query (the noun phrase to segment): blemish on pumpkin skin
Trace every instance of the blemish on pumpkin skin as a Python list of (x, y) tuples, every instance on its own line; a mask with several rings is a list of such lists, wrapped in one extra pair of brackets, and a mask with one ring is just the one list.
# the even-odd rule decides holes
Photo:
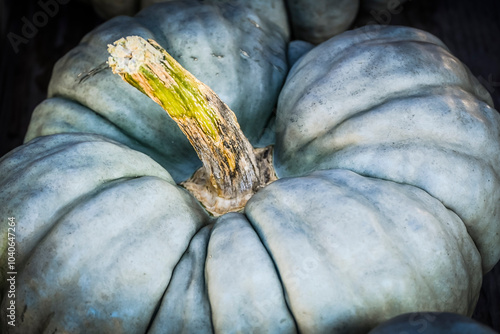
[(240, 54), (245, 58), (250, 58), (249, 54), (245, 51), (241, 49), (240, 50)]
[(253, 20), (249, 18), (248, 17), (248, 21), (252, 23), (255, 27), (260, 29), (260, 25), (256, 22)]

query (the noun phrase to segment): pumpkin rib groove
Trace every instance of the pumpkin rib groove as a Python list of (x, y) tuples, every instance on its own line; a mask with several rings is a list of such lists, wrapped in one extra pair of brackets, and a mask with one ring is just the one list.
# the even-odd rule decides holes
[[(473, 300), (466, 299), (469, 288), (477, 292), (480, 286), (480, 262), (478, 252), (459, 218), (444, 207), (438, 200), (414, 187), (362, 176), (347, 170), (328, 170), (316, 172), (304, 177), (280, 179), (256, 194), (247, 207), (254, 224), (263, 231), (270, 248), (277, 253), (274, 261), (280, 266), (282, 279), (290, 289), (290, 299), (303, 330), (322, 322), (315, 313), (313, 321), (306, 312), (314, 306), (320, 313), (330, 307), (328, 314), (338, 314), (337, 320), (346, 319), (329, 324), (325, 322), (321, 326), (351, 326), (348, 319), (363, 319), (364, 326), (370, 325), (369, 320), (406, 309), (447, 308), (467, 312)], [(363, 206), (366, 200), (355, 194), (362, 192), (373, 197), (370, 201), (379, 202), (384, 208), (380, 211), (385, 214), (372, 219), (373, 223), (384, 225), (384, 230), (392, 234), (392, 242), (384, 243), (373, 233), (367, 215), (374, 213), (373, 205)], [(465, 267), (455, 266), (456, 251), (464, 252), (471, 262)], [(386, 223), (385, 213), (400, 223), (396, 227)], [(448, 228), (454, 230), (453, 234), (464, 239), (464, 244), (454, 238), (448, 238)], [(318, 242), (329, 248), (327, 253), (313, 249)], [(469, 270), (474, 277), (469, 284), (465, 278), (462, 282), (453, 277), (467, 278)], [(342, 185), (346, 181), (356, 191), (352, 194)], [(415, 257), (410, 266), (404, 254)], [(330, 179), (328, 183), (317, 177), (322, 174)], [(362, 332), (346, 327), (341, 332)], [(451, 218), (456, 220), (449, 228), (447, 222)], [(322, 264), (326, 262), (334, 265), (330, 269)], [(378, 300), (369, 310), (364, 307)], [(391, 277), (383, 274), (387, 269), (391, 271)], [(309, 259), (313, 265), (307, 266), (304, 261)], [(398, 247), (403, 257), (396, 257)], [(364, 286), (365, 280), (369, 281), (371, 286)], [(351, 196), (362, 202), (349, 200)], [(316, 193), (312, 198), (304, 195)], [(336, 254), (339, 258), (333, 259), (331, 254)], [(425, 281), (416, 278), (421, 274)], [(420, 238), (428, 236), (425, 241)]]
[[(60, 134), (66, 133), (83, 134), (90, 134), (100, 136), (124, 146), (145, 154), (149, 156), (163, 167), (167, 163), (172, 160), (163, 155), (160, 150), (146, 141), (141, 139), (127, 131), (102, 114), (77, 101), (63, 95), (57, 95), (42, 102), (34, 111), (34, 117), (43, 116), (44, 121), (40, 126), (33, 128), (34, 121), (30, 122), (30, 126), (25, 138), (25, 142), (33, 140), (41, 136)], [(58, 104), (63, 103), (69, 103), (77, 105), (88, 110), (90, 117), (95, 117), (98, 122), (102, 122), (99, 127), (95, 126), (94, 129), (85, 129), (88, 123), (88, 119), (77, 120), (75, 124), (70, 124), (72, 129), (65, 129), (61, 132), (61, 127), (54, 123), (66, 120), (58, 114), (57, 116), (57, 111), (48, 110), (53, 114), (48, 115), (42, 114), (48, 111), (45, 105), (50, 101)], [(72, 111), (68, 111), (70, 116), (80, 112), (82, 110)], [(176, 169), (169, 164), (169, 172)], [(47, 125), (56, 127), (52, 130)], [(201, 166), (201, 161), (199, 161), (198, 167)], [(104, 124), (104, 129), (101, 125)]]
[[(90, 220), (88, 225), (83, 221), (73, 222), (73, 218), (84, 215), (89, 205), (94, 208), (104, 200), (106, 204), (114, 200), (124, 203), (139, 203), (145, 192), (156, 191), (158, 195), (151, 199), (154, 204), (148, 212), (154, 212), (154, 207), (159, 208), (166, 197), (172, 201), (165, 203), (168, 207), (148, 217), (147, 226), (160, 228), (159, 234), (166, 235), (175, 228), (175, 221), (189, 220), (191, 224), (185, 227), (180, 235), (186, 237), (192, 228), (201, 223), (204, 213), (199, 205), (190, 212), (185, 212), (180, 215), (170, 210), (176, 206), (189, 206), (195, 203), (194, 199), (182, 189), (155, 176), (143, 176), (136, 178), (123, 178), (107, 183), (98, 195), (90, 196), (87, 201), (83, 201), (61, 219), (52, 227), (58, 231), (51, 236), (47, 235), (39, 244), (35, 260), (32, 255), (28, 262), (35, 261), (33, 265), (22, 269), (18, 280), (27, 286), (20, 295), (28, 293), (36, 287), (26, 282), (33, 273), (41, 271), (40, 290), (36, 292), (42, 298), (31, 309), (28, 323), (38, 316), (34, 312), (46, 303), (51, 303), (49, 294), (54, 292), (46, 278), (48, 274), (59, 267), (62, 279), (61, 297), (56, 293), (57, 297), (66, 299), (72, 295), (82, 293), (74, 287), (82, 284), (82, 291), (90, 292), (90, 295), (97, 299), (98, 313), (91, 316), (103, 325), (103, 311), (108, 310), (115, 311), (112, 304), (113, 298), (109, 299), (101, 296), (106, 291), (102, 289), (111, 284), (116, 284), (115, 289), (127, 283), (127, 278), (122, 279), (121, 271), (132, 269), (127, 275), (139, 279), (141, 289), (150, 296), (161, 296), (160, 288), (163, 280), (166, 286), (170, 279), (168, 273), (172, 274), (172, 258), (154, 266), (146, 261), (146, 267), (139, 262), (141, 251), (151, 252), (150, 246), (143, 242), (143, 236), (153, 242), (161, 252), (172, 251), (180, 256), (184, 250), (179, 251), (184, 244), (174, 242), (171, 246), (159, 247), (160, 238), (141, 228), (137, 222), (144, 221), (141, 213), (136, 211), (131, 218), (124, 218), (125, 226), (133, 227), (135, 237), (129, 239), (129, 243), (124, 243), (123, 238), (133, 232), (123, 226), (115, 229), (111, 226), (106, 226), (103, 236), (92, 242), (107, 251), (103, 267), (94, 256), (78, 251), (78, 247), (85, 244), (85, 240), (74, 241), (62, 239), (59, 248), (66, 248), (71, 251), (66, 255), (56, 251), (54, 261), (45, 273), (36, 263), (45, 252), (52, 252), (53, 238), (76, 231), (91, 232), (100, 221), (100, 211), (95, 210), (97, 220)], [(69, 310), (61, 309), (57, 310), (56, 319), (67, 319), (63, 325), (69, 330), (75, 322), (85, 326), (85, 319), (72, 319), (81, 309), (87, 311), (88, 300), (86, 305), (70, 302), (73, 306)], [(94, 268), (105, 273), (110, 265), (115, 266), (113, 259), (121, 254), (133, 255), (122, 258), (107, 280), (95, 288), (93, 283), (98, 283), (96, 275), (91, 269), (88, 274), (81, 278), (75, 268)], [(163, 275), (157, 275), (150, 288), (143, 275), (158, 273), (158, 267), (167, 269)], [(125, 322), (129, 310), (126, 306), (115, 310)], [(125, 301), (129, 298), (137, 298), (141, 297), (130, 285), (128, 288), (130, 295), (124, 295)], [(105, 209), (104, 217), (117, 215), (112, 209)], [(149, 323), (133, 317), (133, 326)], [(179, 193), (166, 196), (164, 191), (169, 189)], [(148, 304), (146, 315), (154, 310), (154, 305)], [(24, 296), (28, 307), (32, 301)], [(163, 225), (164, 220), (168, 218), (168, 225)], [(133, 198), (137, 191), (139, 197)], [(108, 241), (104, 245), (101, 241)], [(119, 292), (109, 291), (114, 294)], [(61, 222), (66, 223), (62, 227)], [(138, 306), (134, 305), (136, 311)]]
[[(80, 100), (73, 99), (69, 96), (56, 94), (51, 98), (58, 98), (63, 99), (70, 102), (75, 102), (81, 106), (86, 108), (90, 111), (97, 117), (103, 121), (106, 124), (111, 126), (117, 131), (138, 144), (143, 148), (145, 148), (144, 153), (153, 157), (161, 157), (160, 151), (151, 145), (146, 141), (144, 141), (133, 135), (133, 133), (119, 126), (110, 119), (106, 117), (106, 115), (100, 113), (91, 108), (87, 105), (83, 104)], [(106, 134), (94, 133), (97, 135), (105, 136), (107, 138), (114, 140), (113, 138), (109, 138)], [(136, 150), (136, 148), (132, 147), (131, 148)], [(84, 133), (90, 133), (88, 132), (81, 132)], [(132, 128), (128, 130), (133, 130)], [(153, 152), (153, 154), (150, 153)]]
[[(489, 106), (486, 102), (478, 98), (473, 92), (462, 85), (448, 85), (444, 87), (440, 84), (436, 84), (434, 85), (422, 85), (420, 91), (415, 89), (414, 87), (399, 91), (393, 93), (385, 96), (383, 100), (379, 101), (375, 104), (370, 106), (350, 113), (345, 115), (331, 127), (327, 128), (320, 132), (316, 133), (316, 136), (304, 142), (299, 146), (294, 147), (294, 151), (307, 151), (309, 147), (315, 145), (317, 141), (322, 139), (324, 137), (330, 136), (336, 132), (341, 127), (345, 125), (345, 123), (364, 117), (363, 116), (377, 112), (379, 108), (400, 102), (410, 99), (414, 99), (432, 97), (439, 94), (433, 90), (443, 90), (443, 97), (446, 97), (445, 92), (451, 91), (454, 89), (459, 89), (475, 97), (480, 103), (484, 103), (485, 106)], [(289, 156), (282, 153), (283, 160), (289, 159)], [(457, 145), (457, 148), (464, 148), (460, 145)], [(324, 78), (320, 78), (319, 81)]]
[(68, 95), (63, 93), (56, 93), (58, 94), (54, 94), (48, 99), (59, 99), (64, 101), (65, 102), (73, 103), (77, 104), (77, 105), (85, 108), (90, 111), (97, 117), (98, 117), (108, 124), (111, 125), (116, 128), (121, 132), (124, 133), (119, 127), (108, 118), (104, 115), (101, 114), (97, 112), (81, 101), (72, 98)]
[[(374, 172), (365, 171), (354, 168), (348, 168), (344, 166), (336, 166), (335, 169), (339, 169), (348, 170), (355, 173), (365, 177), (396, 183), (401, 185), (405, 185), (414, 187), (426, 193), (440, 202), (444, 206), (463, 220), (463, 218), (451, 207), (447, 205), (440, 199), (426, 189), (414, 183), (407, 183), (402, 180), (399, 180), (395, 178), (384, 177)], [(482, 160), (476, 157), (460, 152), (453, 152), (458, 155), (466, 157), (480, 162)], [(370, 145), (362, 145), (364, 150), (370, 151)], [(349, 150), (349, 146), (345, 149), (342, 149), (336, 152), (341, 153)], [(317, 170), (327, 170), (331, 168), (325, 167)], [(409, 142), (409, 146), (413, 146), (414, 142)], [(383, 147), (383, 145), (377, 144), (376, 147)], [(353, 148), (358, 150), (360, 146)], [(448, 152), (450, 150), (443, 150), (444, 152)], [(495, 173), (494, 169), (490, 170)], [(432, 146), (427, 146), (430, 148)]]
[(262, 238), (261, 234), (262, 232), (254, 222), (251, 214), (247, 214), (245, 207), (245, 216), (247, 219), (251, 228), (254, 230), (255, 234), (263, 246), (263, 249), (267, 252), (268, 256), (271, 261), (276, 272), (280, 283), (282, 294), (283, 299), (284, 299), (287, 310), (291, 317), (294, 323), (294, 327), (297, 333), (300, 334), (299, 326), (291, 307), (289, 299), (287, 295), (285, 286), (282, 275), (276, 262), (274, 257), (270, 251), (268, 243)]
[[(398, 178), (402, 176), (390, 178), (388, 175), (384, 176), (379, 168), (370, 172), (365, 162), (362, 167), (358, 166), (356, 170), (353, 170), (354, 167), (348, 168), (353, 162), (344, 158), (352, 156), (350, 152), (351, 147), (347, 147), (335, 152), (340, 157), (329, 160), (324, 159), (322, 160), (317, 160), (319, 169), (330, 169), (332, 168), (347, 169), (367, 177), (375, 178), (394, 182), (414, 186), (424, 191), (429, 192), (429, 191), (414, 183), (408, 183)], [(405, 141), (400, 141), (401, 145), (397, 151), (412, 152), (416, 147), (430, 153), (440, 153), (444, 154), (453, 153), (456, 161), (465, 161), (472, 162), (477, 166), (486, 165), (488, 171), (492, 177), (497, 179), (500, 184), (500, 176), (493, 166), (491, 166), (490, 162), (466, 152), (455, 151), (451, 148), (441, 147), (436, 148), (431, 145), (424, 145), (431, 143), (426, 141), (418, 142), (409, 140)], [(373, 146), (380, 147), (382, 152), (390, 151), (392, 142), (372, 145), (370, 144), (360, 145), (351, 148), (355, 151), (353, 155), (359, 156), (361, 152), (373, 152)], [(399, 172), (407, 178), (408, 173)], [(436, 194), (429, 193), (431, 196), (436, 197)], [(367, 161), (372, 158), (368, 155)], [(414, 179), (418, 180), (419, 178), (415, 176)], [(442, 202), (442, 199), (436, 198)], [(465, 219), (463, 216), (461, 219)]]
[[(205, 270), (207, 286), (210, 302), (213, 308), (214, 329), (218, 332), (247, 332), (246, 328), (253, 328), (253, 332), (288, 333), (297, 333), (296, 322), (283, 296), (283, 286), (273, 260), (248, 218), (244, 215), (239, 213), (228, 213), (220, 218), (215, 224), (210, 237)], [(219, 292), (221, 288), (225, 290), (226, 295), (222, 296)], [(234, 320), (241, 316), (241, 321)]]
[(274, 129), (275, 125), (276, 110), (274, 110), (269, 116), (265, 123), (265, 125), (262, 130), (258, 138), (253, 146), (256, 148), (265, 147), (271, 145), (275, 145), (275, 133)]
[[(301, 333), (300, 327), (296, 317), (290, 296), (287, 290), (287, 287), (284, 280), (284, 274), (282, 270), (278, 266), (276, 258), (271, 250), (269, 242), (262, 238), (262, 235), (264, 235), (264, 231), (260, 228), (262, 224), (258, 224), (251, 213), (249, 212), (246, 216), (261, 242), (273, 263), (275, 269), (278, 275), (278, 278), (280, 281), (286, 306), (290, 315), (294, 322), (295, 328), (297, 333)], [(271, 195), (266, 194), (267, 201), (274, 203), (279, 202), (283, 203), (280, 197), (275, 195)], [(288, 213), (286, 214), (293, 212), (296, 207), (285, 204), (286, 209), (281, 211)], [(275, 181), (276, 185), (273, 186), (273, 188), (290, 178), (282, 178)], [(267, 192), (265, 188), (261, 192)], [(247, 204), (247, 208), (253, 206)], [(290, 276), (288, 273), (286, 276)], [(262, 193), (261, 194), (258, 196), (262, 196)]]
[[(185, 253), (181, 256), (181, 260), (177, 263), (172, 273), (172, 277), (162, 298), (159, 312), (146, 333), (148, 334), (165, 333), (164, 327), (168, 327), (168, 333), (198, 333), (202, 327), (202, 333), (214, 333), (210, 303), (208, 299), (208, 295), (205, 281), (205, 263), (207, 254), (208, 238), (213, 225), (212, 222), (199, 229), (193, 236)], [(190, 263), (192, 271), (189, 271), (186, 277), (186, 262)], [(201, 278), (204, 284), (197, 286), (195, 281)], [(196, 299), (196, 295), (199, 291), (202, 295), (202, 301)], [(199, 247), (200, 242), (205, 245), (205, 249), (200, 252)], [(203, 265), (199, 266), (198, 260), (203, 259)], [(179, 277), (183, 277), (180, 285), (179, 281)], [(175, 286), (170, 289), (173, 283)], [(169, 296), (175, 299), (168, 299)], [(184, 300), (179, 300), (179, 298), (184, 298)], [(209, 327), (210, 331), (205, 330)], [(197, 266), (198, 264), (198, 268), (192, 269)], [(200, 313), (202, 320), (200, 321)], [(168, 326), (172, 326), (173, 330)], [(194, 301), (192, 298), (194, 294)]]
[[(439, 200), (447, 208), (452, 211), (466, 223), (469, 233), (476, 241), (476, 245), (480, 248), (485, 261), (483, 270), (487, 271), (492, 264), (490, 258), (496, 258), (497, 251), (488, 245), (498, 241), (498, 234), (484, 234), (483, 230), (493, 227), (498, 221), (481, 213), (485, 210), (496, 210), (495, 198), (498, 198), (498, 192), (494, 186), (500, 184), (500, 178), (496, 177), (497, 173), (494, 167), (489, 162), (485, 165), (477, 162), (485, 161), (475, 156), (458, 154), (449, 157), (449, 171), (443, 170), (431, 175), (417, 175), (421, 172), (426, 172), (427, 166), (432, 166), (433, 161), (427, 161), (423, 164), (415, 164), (414, 175), (409, 174), (410, 170), (403, 170), (395, 171), (383, 165), (372, 168), (369, 162), (374, 160), (373, 151), (369, 145), (351, 155), (347, 152), (337, 152), (337, 157), (325, 165), (317, 167), (322, 169), (333, 168), (343, 168), (352, 170), (360, 174), (381, 179), (390, 179), (395, 182), (417, 186)], [(397, 151), (385, 152), (377, 148), (378, 152), (376, 159), (398, 162), (403, 156), (398, 158)], [(415, 159), (425, 155), (434, 157), (439, 161), (442, 154), (438, 156), (436, 148), (421, 150)], [(455, 189), (453, 192), (441, 186), (446, 178), (455, 183)], [(484, 192), (489, 193), (493, 196), (482, 201), (477, 200), (484, 197)], [(403, 152), (412, 152), (412, 147), (406, 146)], [(483, 172), (468, 176), (475, 169)], [(452, 176), (461, 177), (454, 182)], [(406, 159), (411, 159), (411, 156), (406, 156)], [(474, 181), (470, 178), (474, 175)], [(482, 211), (476, 211), (475, 207)], [(367, 156), (361, 157), (364, 153)], [(390, 173), (397, 173), (392, 176)], [(484, 187), (479, 187), (480, 183)]]
[[(385, 113), (390, 112), (390, 107), (409, 100), (416, 102), (414, 103), (429, 100), (438, 102), (447, 98), (463, 98), (456, 93), (459, 90), (470, 96), (474, 97), (479, 105), (489, 108), (488, 104), (480, 99), (472, 92), (459, 85), (450, 85), (443, 87), (440, 85), (432, 85), (430, 86), (421, 86), (421, 91), (411, 89), (397, 93), (401, 96), (391, 96), (376, 104), (352, 114), (346, 117), (330, 128), (322, 135), (326, 136), (330, 136), (348, 122), (359, 120), (364, 116), (375, 114), (380, 114), (381, 116)], [(421, 124), (418, 128), (420, 133), (428, 134), (441, 131), (441, 128), (424, 128)], [(418, 115), (416, 113), (417, 109), (412, 111), (417, 118), (424, 117), (428, 118), (430, 114), (425, 112)], [(462, 142), (454, 145), (454, 150), (462, 152), (458, 149), (463, 148)], [(315, 138), (303, 145), (309, 145), (319, 138)], [(441, 146), (444, 139), (439, 137)], [(401, 114), (405, 115), (407, 111), (402, 111)], [(461, 114), (457, 113), (456, 117), (461, 117)], [(480, 121), (486, 121), (484, 116)], [(390, 126), (396, 126), (396, 124), (391, 123)], [(486, 129), (482, 130), (487, 133)], [(435, 133), (437, 134), (444, 135), (441, 133)], [(452, 107), (450, 106), (453, 115)], [(381, 130), (379, 132), (385, 132)], [(427, 140), (433, 140), (433, 138)], [(473, 115), (477, 117), (478, 115)], [(446, 135), (450, 134), (444, 133)]]
[[(51, 150), (42, 156), (30, 161), (29, 163), (24, 165), (28, 170), (31, 168), (37, 168), (37, 164), (42, 161), (50, 159), (64, 152), (69, 151), (75, 150), (75, 147), (82, 146), (87, 146), (89, 142), (99, 143), (104, 142), (101, 140), (89, 140), (85, 141), (80, 141), (76, 143), (70, 143), (61, 148), (58, 148), (54, 150)], [(147, 175), (134, 174), (134, 175), (123, 176), (119, 178), (108, 180), (96, 186), (99, 187), (103, 184), (105, 184), (114, 180), (137, 178), (138, 177), (149, 176)], [(115, 145), (124, 148), (131, 149), (122, 144), (112, 141), (106, 138), (106, 140)], [(175, 185), (174, 181), (170, 179), (155, 176), (173, 185)], [(6, 179), (11, 177), (7, 175)], [(23, 169), (22, 173), (26, 173)], [(88, 133), (81, 133), (85, 135)]]
[[(172, 278), (173, 278), (177, 268), (180, 264), (185, 255), (189, 252), (193, 240), (202, 229), (207, 228), (212, 229), (214, 223), (210, 221), (205, 225), (199, 228), (193, 235), (190, 240), (187, 244), (187, 247), (180, 257), (179, 260), (173, 268), (171, 278), (166, 286), (162, 295), (157, 302), (157, 304), (146, 329), (145, 334), (149, 333), (153, 326), (157, 316), (168, 290), (172, 283)], [(210, 312), (210, 318), (212, 315), (211, 303), (208, 303)], [(210, 321), (212, 328), (211, 334), (215, 332), (213, 326), (213, 321)], [(207, 243), (207, 249), (208, 247), (208, 241)], [(190, 278), (189, 281), (193, 281)], [(205, 281), (205, 278), (202, 279)], [(205, 251), (206, 253), (206, 248)], [(206, 287), (206, 282), (205, 285)]]
[[(68, 150), (73, 150), (73, 145), (85, 145), (89, 143), (98, 143), (110, 140), (98, 135), (94, 138), (87, 136), (84, 138), (79, 138), (75, 141), (71, 141), (67, 143), (59, 144), (54, 147), (50, 147), (47, 151), (44, 146), (44, 150), (39, 153), (39, 157), (34, 159), (30, 159), (24, 156), (20, 157), (19, 161), (15, 161), (16, 165), (19, 165), (35, 167), (40, 162), (47, 158), (54, 157), (55, 155)], [(5, 162), (12, 165), (12, 156), (22, 149), (27, 149), (24, 147), (19, 147), (18, 149), (12, 151), (7, 155), (0, 159), (0, 163), (4, 164)], [(32, 142), (28, 143), (28, 146), (32, 147), (36, 147), (39, 142), (44, 140), (45, 136), (34, 138)], [(12, 173), (25, 173), (25, 170), (20, 170), (18, 166), (6, 166), (14, 171)], [(3, 179), (8, 181), (12, 176), (7, 172), (3, 172), (2, 175)], [(23, 163), (25, 158), (30, 160), (28, 163)], [(113, 144), (118, 145), (123, 147), (122, 144), (113, 142)], [(4, 183), (0, 183), (1, 187)], [(83, 135), (89, 135), (81, 133)]]

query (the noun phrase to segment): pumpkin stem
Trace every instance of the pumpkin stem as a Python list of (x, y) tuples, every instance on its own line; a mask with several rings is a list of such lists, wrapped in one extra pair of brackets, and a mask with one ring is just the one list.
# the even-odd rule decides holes
[(197, 79), (183, 67), (159, 45), (153, 40), (146, 40), (138, 36), (131, 36), (121, 39), (107, 47), (111, 55), (108, 60), (109, 66), (127, 82), (148, 96), (162, 107), (178, 125), (192, 145), (203, 163), (203, 167), (195, 173), (191, 179), (182, 183), (213, 215), (220, 215), (230, 211), (238, 211), (244, 208), (246, 203), (258, 189), (276, 179), (269, 149), (261, 149), (256, 152), (241, 130), (234, 114), (226, 104), (206, 85)]

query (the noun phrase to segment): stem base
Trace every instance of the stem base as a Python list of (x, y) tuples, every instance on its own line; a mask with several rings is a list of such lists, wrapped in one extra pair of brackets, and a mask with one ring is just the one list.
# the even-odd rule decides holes
[(229, 212), (241, 212), (250, 198), (260, 189), (278, 179), (277, 178), (273, 164), (273, 147), (269, 146), (264, 148), (254, 148), (254, 152), (259, 174), (260, 184), (253, 188), (245, 192), (241, 192), (236, 196), (226, 198), (218, 194), (218, 191), (214, 188), (210, 179), (210, 175), (207, 171), (205, 167), (201, 167), (187, 180), (180, 184), (191, 193), (205, 208), (208, 212), (217, 217)]

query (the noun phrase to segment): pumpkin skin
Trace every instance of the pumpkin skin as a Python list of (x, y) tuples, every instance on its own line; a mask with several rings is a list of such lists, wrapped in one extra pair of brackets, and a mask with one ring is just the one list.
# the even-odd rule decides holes
[(432, 35), (411, 28), (374, 26), (349, 31), (318, 46), (303, 56), (293, 67), (281, 92), (277, 110), (275, 164), (279, 177), (297, 176), (319, 169), (343, 168), (351, 170), (363, 175), (413, 185), (426, 191), (460, 216), (463, 220), (482, 255), (483, 271), (488, 272), (500, 258), (500, 145), (499, 116), (488, 93), (462, 63), (450, 54), (444, 44)]
[[(25, 214), (36, 208), (50, 217), (42, 221), (50, 225), (19, 264), (19, 285), (18, 314), (23, 314), (24, 323), (14, 329), (72, 330), (79, 328), (83, 332), (144, 332), (148, 328), (157, 332), (201, 331), (208, 323), (215, 332), (225, 332), (238, 328), (258, 331), (273, 324), (275, 332), (316, 332), (363, 333), (400, 312), (436, 310), (470, 314), (477, 300), (485, 258), (477, 248), (463, 217), (443, 203), (442, 199), (417, 186), (370, 175), (352, 168), (326, 167), (343, 150), (302, 151), (300, 156), (296, 147), (311, 139), (304, 124), (295, 125), (309, 109), (298, 109), (293, 98), (287, 108), (289, 94), (296, 89), (301, 95), (294, 99), (305, 100), (314, 92), (326, 101), (329, 96), (323, 87), (313, 87), (301, 68), (316, 58), (325, 60), (336, 55), (331, 49), (326, 58), (321, 45), (310, 51), (295, 64), (281, 95), (277, 118), (276, 166), (282, 179), (261, 190), (248, 203), (244, 214), (229, 214), (211, 223), (198, 204), (175, 185), (159, 165), (145, 155), (96, 135), (60, 134), (36, 139), (3, 158), (0, 163), (0, 171), (6, 216)], [(386, 28), (382, 30), (358, 30), (335, 38), (327, 45), (334, 50), (353, 44), (370, 59), (382, 43), (390, 46), (391, 38), (414, 52), (413, 44), (437, 43), (430, 35), (408, 28)], [(111, 232), (99, 236), (98, 247), (110, 247), (110, 262), (116, 258), (117, 249), (142, 237), (146, 244), (157, 244), (161, 236), (170, 241), (159, 243), (145, 273), (140, 261), (121, 258), (116, 270), (98, 264), (92, 251), (87, 259), (81, 253), (91, 232), (99, 231), (101, 225)], [(61, 187), (83, 191), (71, 202), (54, 202), (39, 189), (53, 189), (50, 184), (33, 185), (30, 178), (37, 175), (36, 168), (50, 176), (39, 181), (61, 178)], [(463, 94), (456, 100), (471, 106), (468, 113), (482, 120), (492, 137), (498, 132), (500, 121), (484, 103), (477, 102), (473, 94)], [(339, 102), (356, 106), (359, 95), (344, 75), (342, 85), (354, 91), (343, 100), (327, 101), (331, 107)], [(106, 205), (105, 197), (120, 185), (121, 205)], [(126, 170), (106, 178), (95, 172), (104, 167), (113, 169), (117, 164)], [(352, 142), (363, 149), (363, 142), (336, 127), (342, 142)], [(72, 142), (100, 142), (84, 152), (72, 148)], [(162, 212), (159, 203), (167, 195), (176, 201)], [(437, 117), (441, 125), (460, 129), (459, 123)], [(344, 63), (330, 69), (340, 71), (355, 67), (345, 58)], [(402, 46), (401, 56), (427, 59), (424, 52), (408, 55)], [(372, 113), (373, 107), (356, 116), (344, 115), (344, 122)], [(369, 122), (382, 139), (388, 130)], [(108, 151), (118, 150), (116, 162), (108, 161)], [(151, 228), (137, 230), (150, 214)], [(292, 133), (298, 145), (291, 148), (285, 143)], [(51, 141), (68, 143), (67, 150), (57, 148)], [(141, 160), (147, 166), (130, 171), (137, 160)], [(138, 290), (118, 289), (133, 281)], [(159, 212), (137, 202), (154, 202)], [(51, 169), (58, 160), (65, 175)], [(395, 65), (393, 77), (405, 78)], [(40, 163), (45, 155), (54, 160), (46, 165)], [(41, 223), (37, 214), (30, 216), (34, 225)], [(392, 76), (389, 71), (379, 73), (381, 80)], [(99, 192), (101, 182), (107, 182), (111, 187)], [(164, 216), (167, 232), (157, 222)], [(405, 96), (391, 94), (390, 99), (404, 100)], [(26, 234), (25, 243), (34, 234), (22, 231), (18, 235)], [(420, 138), (410, 127), (408, 137)], [(72, 184), (73, 179), (83, 180), (84, 186)], [(151, 287), (148, 281), (152, 275), (158, 275)], [(485, 224), (483, 228), (493, 231), (498, 227)], [(51, 274), (63, 270), (64, 278)], [(382, 164), (383, 160), (373, 160), (371, 165)], [(173, 231), (170, 227), (184, 225), (189, 225)], [(326, 134), (317, 128), (317, 138)], [(178, 235), (169, 239), (168, 230)], [(160, 308), (152, 320), (156, 304)], [(353, 73), (353, 80), (364, 82)], [(123, 233), (116, 241), (111, 236)], [(2, 308), (9, 301), (4, 297)], [(133, 188), (143, 188), (135, 194)], [(89, 210), (95, 214), (83, 216)], [(86, 275), (80, 278), (83, 267)], [(148, 190), (155, 194), (147, 197)]]
[(351, 27), (359, 27), (368, 24), (381, 24), (386, 25), (390, 23), (391, 15), (401, 12), (401, 6), (406, 0), (395, 1), (391, 0), (318, 0), (313, 1), (305, 0), (286, 0), (291, 29), (293, 34), (293, 39), (300, 40), (315, 44), (319, 44), (345, 31)]
[(321, 0), (317, 1), (301, 0), (287, 0), (287, 8), (289, 9), (291, 26), (294, 39), (303, 40), (314, 44), (318, 44), (348, 29), (355, 19), (359, 6), (359, 1), (345, 0)]
[(498, 334), (494, 330), (467, 317), (458, 314), (446, 312), (441, 313), (433, 312), (427, 312), (425, 313), (417, 313), (403, 314), (387, 321), (370, 331), (369, 334), (383, 334), (402, 333), (415, 334), (424, 332), (431, 334), (443, 334), (447, 333), (454, 334)]
[(314, 172), (308, 176), (278, 180), (255, 195), (247, 205), (245, 213), (273, 258), (281, 278), (289, 307), (301, 332), (312, 333), (365, 333), (385, 317), (410, 310), (451, 310), (464, 314), (472, 314), (481, 282), (480, 256), (462, 221), (437, 200), (418, 188), (382, 180), (368, 178), (346, 170), (333, 169)]
[(207, 84), (234, 110), (243, 131), (252, 144), (268, 145), (269, 143), (257, 143), (271, 116), (287, 72), (286, 51), (287, 32), (275, 24), (261, 18), (253, 11), (245, 7), (228, 4), (203, 4), (196, 1), (173, 1), (150, 6), (134, 17), (116, 17), (85, 36), (80, 44), (56, 63), (49, 86), (48, 98), (35, 109), (25, 138), (26, 142), (36, 137), (63, 132), (82, 132), (100, 134), (127, 145), (150, 156), (166, 168), (177, 182), (185, 180), (201, 165), (196, 153), (175, 122), (165, 115), (165, 111), (150, 99), (126, 83), (108, 69), (102, 71), (81, 82), (81, 76), (108, 61), (107, 45), (124, 36), (138, 35), (144, 38), (153, 38), (200, 80)]
[[(22, 218), (16, 229), (16, 266), (21, 270), (17, 280), (16, 301), (23, 306), (18, 309), (18, 324), (14, 329), (4, 323), (2, 327), (23, 333), (52, 332), (56, 329), (69, 332), (132, 332), (144, 331), (148, 324), (147, 314), (154, 312), (155, 304), (150, 301), (161, 298), (173, 269), (195, 232), (207, 223), (208, 217), (197, 201), (177, 185), (163, 168), (147, 156), (99, 136), (83, 134), (62, 134), (38, 138), (2, 159), (2, 201), (8, 204), (1, 213)], [(2, 233), (6, 233), (7, 227), (2, 224)], [(26, 188), (25, 182), (32, 185)]]
[[(180, 332), (206, 331), (209, 323), (217, 333), (237, 330), (268, 331), (281, 333), (306, 332), (325, 332), (333, 330), (340, 333), (365, 332), (387, 318), (403, 311), (431, 309), (472, 314), (481, 283), (480, 256), (462, 221), (437, 200), (418, 188), (364, 177), (345, 170), (325, 170), (306, 176), (279, 180), (255, 195), (245, 208), (245, 214), (228, 214), (218, 219), (210, 230), (208, 217), (193, 198), (174, 184), (162, 168), (143, 154), (98, 136), (82, 134), (59, 134), (36, 139), (1, 159), (0, 170), (4, 173), (2, 199), (10, 210), (2, 213), (23, 217), (16, 232), (19, 246), (17, 288), (17, 308), (22, 316), (13, 332), (110, 332), (145, 333), (151, 320), (153, 332)], [(353, 293), (361, 289), (366, 293), (353, 301)], [(154, 319), (155, 305), (160, 306)], [(32, 160), (29, 168), (21, 167)], [(2, 308), (10, 301), (5, 297)], [(52, 170), (46, 166), (61, 166)]]

